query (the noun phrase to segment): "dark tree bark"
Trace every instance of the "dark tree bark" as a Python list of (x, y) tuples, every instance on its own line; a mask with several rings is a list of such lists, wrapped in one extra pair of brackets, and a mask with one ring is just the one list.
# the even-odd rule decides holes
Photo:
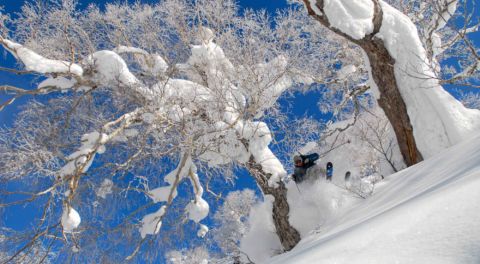
[[(320, 16), (313, 11), (311, 4), (309, 0), (303, 0), (307, 8), (309, 15), (313, 17), (325, 26), (337, 34), (360, 46), (366, 53), (369, 59), (373, 78), (378, 87), (381, 96), (378, 100), (379, 106), (383, 109), (393, 128), (397, 138), (398, 144), (404, 160), (407, 166), (413, 165), (423, 160), (423, 158), (417, 147), (413, 133), (413, 128), (410, 121), (405, 103), (401, 95), (396, 82), (394, 71), (395, 60), (391, 57), (382, 40), (375, 37), (381, 27), (383, 16), (382, 10), (378, 0), (372, 0), (375, 6), (373, 22), (374, 24), (374, 29), (372, 33), (359, 40), (354, 39), (337, 29), (333, 28), (325, 15)], [(316, 0), (316, 7), (324, 13), (324, 0)]]
[(287, 199), (287, 190), (284, 183), (280, 181), (277, 188), (270, 187), (268, 184), (268, 180), (271, 175), (265, 172), (260, 164), (256, 162), (253, 156), (251, 156), (249, 161), (246, 165), (249, 172), (255, 179), (262, 191), (264, 195), (271, 195), (274, 197), (272, 215), (276, 231), (284, 250), (287, 251), (291, 250), (301, 239), (298, 231), (289, 224), (289, 205)]

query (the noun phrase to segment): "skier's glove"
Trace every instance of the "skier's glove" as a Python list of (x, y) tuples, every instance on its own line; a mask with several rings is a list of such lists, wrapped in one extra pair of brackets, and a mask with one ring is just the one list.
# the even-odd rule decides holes
[(291, 176), (294, 182), (297, 182), (297, 176), (295, 174), (291, 174), (293, 175)]

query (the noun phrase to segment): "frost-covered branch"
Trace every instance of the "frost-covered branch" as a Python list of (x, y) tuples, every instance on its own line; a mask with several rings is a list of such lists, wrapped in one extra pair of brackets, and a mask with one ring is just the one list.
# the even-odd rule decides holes
[[(72, 202), (79, 184), (81, 175), (87, 172), (93, 162), (96, 154), (103, 154), (105, 151), (105, 144), (106, 144), (136, 121), (141, 112), (140, 110), (136, 110), (136, 111), (126, 114), (115, 120), (104, 125), (99, 133), (96, 131), (82, 136), (82, 145), (78, 150), (67, 157), (67, 162), (58, 173), (58, 181), (69, 181), (69, 190), (64, 201), (64, 211), (61, 222), (65, 232), (72, 232), (80, 223), (80, 217), (77, 211), (70, 206)], [(113, 126), (120, 124), (120, 125), (112, 131)]]
[(59, 60), (54, 60), (48, 59), (27, 48), (22, 45), (9, 40), (4, 38), (0, 36), (0, 44), (12, 54), (16, 58), (22, 62), (27, 70), (37, 72), (43, 74), (58, 74), (73, 75), (80, 78), (83, 74), (83, 70), (81, 66), (72, 62), (63, 61)]
[[(469, 86), (474, 80), (478, 79), (478, 72), (477, 68), (479, 59), (478, 52), (471, 38), (471, 33), (478, 31), (478, 26), (480, 22), (475, 14), (475, 10), (477, 5), (476, 1), (439, 0), (417, 1), (390, 0), (389, 3), (397, 7), (401, 10), (413, 20), (418, 28), (418, 32), (427, 52), (427, 56), (429, 65), (434, 72), (436, 76), (431, 78), (439, 78), (442, 84), (454, 84), (464, 86)], [(458, 61), (455, 65), (451, 65), (451, 61)]]

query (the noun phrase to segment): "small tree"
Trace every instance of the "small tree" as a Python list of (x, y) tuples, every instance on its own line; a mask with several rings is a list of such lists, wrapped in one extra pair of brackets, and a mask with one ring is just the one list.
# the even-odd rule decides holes
[(248, 216), (252, 207), (257, 201), (255, 194), (252, 190), (246, 189), (247, 190), (233, 192), (229, 193), (220, 209), (216, 212), (214, 217), (219, 226), (212, 231), (213, 239), (220, 249), (221, 249), (222, 253), (230, 259), (237, 262), (245, 255), (239, 248), (240, 241), (243, 236), (249, 229), (247, 222)]

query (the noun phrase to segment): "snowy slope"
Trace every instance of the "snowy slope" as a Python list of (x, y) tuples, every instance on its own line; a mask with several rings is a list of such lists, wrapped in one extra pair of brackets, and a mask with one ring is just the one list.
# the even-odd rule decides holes
[(272, 259), (267, 263), (297, 263), (438, 263), (480, 263), (480, 136), (455, 146), (426, 161), (388, 177), (371, 197), (337, 217), (331, 219), (322, 226), (319, 234), (314, 234), (304, 238), (298, 246), (290, 252)]

